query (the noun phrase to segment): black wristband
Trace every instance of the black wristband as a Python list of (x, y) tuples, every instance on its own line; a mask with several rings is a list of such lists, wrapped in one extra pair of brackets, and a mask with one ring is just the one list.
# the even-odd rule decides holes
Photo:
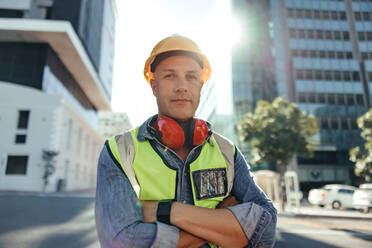
[(170, 213), (173, 200), (162, 200), (164, 201), (159, 201), (157, 211), (157, 220), (160, 222), (170, 225)]

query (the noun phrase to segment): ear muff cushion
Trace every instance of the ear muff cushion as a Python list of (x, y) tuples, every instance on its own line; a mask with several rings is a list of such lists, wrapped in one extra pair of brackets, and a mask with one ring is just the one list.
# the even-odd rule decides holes
[(161, 140), (160, 140), (164, 145), (173, 149), (177, 149), (182, 147), (185, 141), (185, 137), (183, 129), (180, 126), (176, 121), (171, 118), (163, 116), (158, 118), (155, 124), (155, 129), (161, 133)]
[(193, 136), (192, 141), (193, 139), (193, 145), (196, 146), (201, 144), (205, 141), (208, 136), (208, 127), (205, 121), (200, 119), (194, 119), (194, 127)]

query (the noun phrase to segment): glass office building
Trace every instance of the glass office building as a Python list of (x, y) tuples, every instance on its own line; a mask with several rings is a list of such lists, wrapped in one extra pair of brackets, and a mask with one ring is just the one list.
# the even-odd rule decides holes
[(328, 183), (353, 183), (353, 165), (349, 159), (349, 149), (361, 144), (360, 131), (355, 120), (371, 107), (372, 57), (372, 1), (326, 0), (232, 0), (232, 14), (241, 25), (242, 39), (234, 48), (232, 56), (234, 111), (239, 120), (244, 112), (252, 112), (258, 99), (270, 100), (278, 96), (297, 103), (302, 110), (317, 117), (320, 130), (318, 134), (313, 137), (312, 142), (317, 146), (313, 158), (307, 159), (300, 156), (297, 159), (301, 188), (306, 191), (311, 187)]

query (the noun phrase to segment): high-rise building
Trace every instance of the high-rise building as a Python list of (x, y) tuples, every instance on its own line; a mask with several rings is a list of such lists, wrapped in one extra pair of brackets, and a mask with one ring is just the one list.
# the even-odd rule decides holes
[(0, 150), (0, 190), (16, 190), (39, 191), (44, 188), (42, 177), (45, 173), (46, 161), (42, 159), (43, 150), (50, 150), (59, 152), (55, 159), (55, 172), (50, 176), (46, 191), (65, 190), (81, 190), (95, 187), (97, 157), (104, 141), (98, 130), (98, 110), (110, 110), (113, 67), (116, 9), (114, 0), (0, 0), (0, 124), (2, 128)]
[(232, 15), (240, 23), (241, 33), (241, 40), (233, 49), (232, 54), (233, 96), (235, 117), (239, 120), (244, 112), (253, 112), (257, 100), (270, 100), (278, 96), (297, 103), (302, 110), (317, 117), (320, 131), (312, 140), (316, 146), (314, 157), (309, 159), (298, 156), (297, 160), (300, 184), (303, 190), (329, 183), (351, 183), (353, 179), (353, 165), (349, 159), (348, 152), (351, 147), (361, 144), (361, 140), (356, 122), (357, 117), (366, 112), (371, 105), (372, 59), (372, 1), (329, 0), (232, 0)]

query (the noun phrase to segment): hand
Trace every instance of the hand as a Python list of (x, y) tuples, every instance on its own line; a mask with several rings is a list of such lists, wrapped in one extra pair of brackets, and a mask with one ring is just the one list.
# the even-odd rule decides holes
[(228, 207), (237, 205), (238, 203), (239, 205), (239, 201), (234, 197), (236, 196), (230, 196), (226, 197), (223, 201), (218, 204), (216, 208), (218, 208), (219, 209)]
[(145, 223), (149, 223), (156, 222), (157, 220), (157, 215), (158, 201), (141, 201), (142, 212), (144, 217), (144, 221)]

